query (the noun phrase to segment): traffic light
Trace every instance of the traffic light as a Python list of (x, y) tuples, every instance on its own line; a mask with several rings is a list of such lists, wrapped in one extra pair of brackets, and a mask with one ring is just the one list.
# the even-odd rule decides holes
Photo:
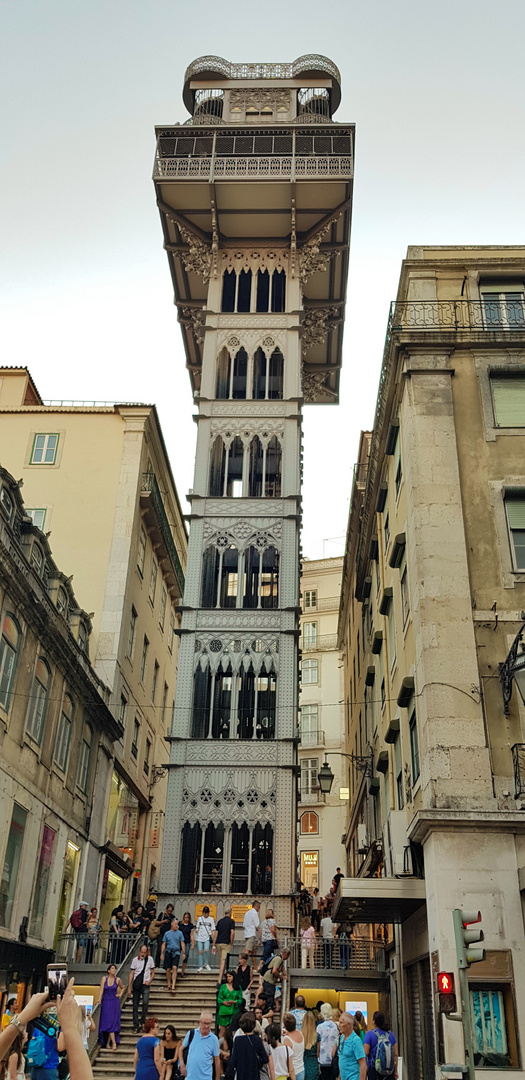
[(457, 1007), (455, 989), (454, 974), (450, 972), (439, 972), (437, 975), (437, 986), (438, 1008), (439, 1013), (449, 1014), (455, 1012)]
[(463, 911), (454, 908), (453, 918), (457, 958), (459, 969), (466, 969), (473, 963), (485, 960), (485, 952), (483, 948), (477, 949), (471, 947), (473, 943), (484, 941), (484, 935), (480, 925), (473, 929), (468, 929), (472, 924), (481, 924), (481, 911)]

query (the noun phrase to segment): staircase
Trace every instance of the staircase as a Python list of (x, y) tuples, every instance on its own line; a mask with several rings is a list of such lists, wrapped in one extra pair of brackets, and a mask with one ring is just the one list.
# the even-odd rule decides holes
[[(187, 971), (183, 979), (178, 978), (175, 995), (166, 990), (165, 973), (158, 968), (149, 994), (148, 1016), (158, 1017), (160, 1034), (168, 1022), (173, 1024), (179, 1037), (184, 1037), (187, 1031), (198, 1026), (200, 1015), (204, 1008), (215, 1018), (216, 1007), (217, 977), (216, 972), (205, 972)], [(134, 1076), (133, 1058), (136, 1044), (140, 1036), (132, 1032), (132, 1003), (130, 998), (125, 1004), (122, 1011), (121, 1040), (117, 1052), (101, 1048), (93, 1063), (93, 1072), (94, 1080), (123, 1080)]]

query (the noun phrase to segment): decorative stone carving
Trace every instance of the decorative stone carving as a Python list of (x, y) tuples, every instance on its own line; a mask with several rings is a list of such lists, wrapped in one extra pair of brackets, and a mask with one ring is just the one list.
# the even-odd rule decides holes
[[(224, 770), (212, 769), (207, 770), (186, 770), (184, 788), (182, 794), (182, 814), (185, 821), (207, 824), (211, 822), (228, 824), (245, 822), (251, 826), (275, 822), (275, 790), (277, 782), (276, 769), (229, 770), (224, 777)], [(230, 742), (221, 744), (223, 759), (230, 761)], [(201, 753), (209, 761), (206, 743)]]
[(211, 537), (223, 532), (229, 537), (241, 538), (251, 536), (256, 532), (261, 530), (270, 531), (273, 537), (280, 540), (282, 536), (282, 520), (266, 517), (262, 517), (252, 521), (244, 518), (234, 522), (228, 519), (222, 520), (214, 520), (209, 516), (204, 523), (203, 532), (203, 542), (207, 543)]
[(181, 253), (185, 268), (189, 272), (193, 272), (200, 276), (205, 283), (209, 280), (211, 272), (211, 251), (203, 241), (184, 226), (177, 222), (179, 231), (183, 239), (188, 245), (188, 250)]
[(300, 251), (299, 262), (299, 273), (300, 279), (303, 284), (307, 282), (310, 276), (317, 272), (323, 272), (327, 269), (332, 252), (328, 251), (321, 251), (320, 246), (324, 236), (327, 234), (333, 222), (337, 220), (341, 213), (340, 211), (332, 216), (304, 245)]
[[(243, 512), (247, 518), (253, 518), (257, 519), (262, 510), (266, 516), (271, 515), (272, 518), (282, 518), (283, 512), (283, 505), (282, 500), (278, 499), (243, 499)], [(229, 517), (233, 516), (237, 517), (239, 513), (239, 505), (231, 505), (237, 500), (230, 500), (206, 499), (206, 517), (211, 516), (219, 518)]]
[(305, 403), (310, 403), (316, 401), (319, 395), (323, 394), (334, 398), (338, 395), (326, 385), (330, 372), (306, 372), (303, 366), (303, 395)]
[(230, 420), (214, 419), (211, 424), (211, 437), (213, 438), (217, 435), (221, 435), (227, 444), (238, 434), (247, 446), (256, 434), (259, 437), (263, 445), (267, 445), (271, 438), (276, 437), (282, 441), (284, 437), (284, 425), (282, 421), (276, 420), (264, 423), (264, 428), (260, 420), (246, 420), (244, 417), (239, 425), (233, 425)]
[(246, 521), (236, 523), (233, 527), (229, 528), (227, 533), (217, 533), (212, 527), (208, 527), (209, 536), (205, 536), (204, 543), (205, 548), (213, 544), (220, 549), (233, 545), (241, 553), (248, 547), (252, 545), (263, 551), (270, 546), (280, 549), (280, 544), (277, 538), (268, 532), (263, 532), (251, 523)]
[(217, 401), (212, 403), (212, 417), (237, 417), (241, 425), (247, 422), (252, 418), (264, 417), (266, 422), (272, 417), (285, 417), (294, 409), (294, 405), (283, 401), (272, 401), (258, 402), (251, 400), (239, 400), (235, 401)]
[(332, 328), (328, 320), (337, 316), (338, 312), (337, 308), (333, 307), (319, 308), (307, 309), (305, 312), (302, 327), (301, 343), (303, 356), (312, 345), (323, 343), (328, 333)]
[(222, 610), (201, 610), (196, 617), (200, 633), (209, 630), (228, 630), (229, 633), (246, 634), (250, 633), (252, 637), (261, 630), (268, 630), (276, 633), (280, 632), (282, 617), (278, 611), (268, 611), (262, 612), (249, 609), (235, 609), (226, 611)]
[(193, 764), (197, 765), (210, 764), (224, 766), (226, 761), (230, 765), (245, 766), (248, 762), (259, 767), (277, 765), (278, 747), (274, 742), (268, 741), (253, 740), (249, 742), (243, 741), (219, 741), (209, 740), (205, 743), (192, 741), (187, 744), (186, 761), (187, 765)]
[(289, 111), (290, 107), (290, 89), (277, 88), (259, 88), (235, 89), (230, 91), (230, 108), (255, 109), (260, 112), (266, 108), (270, 108), (275, 111), (279, 109)]
[(181, 307), (181, 315), (184, 320), (189, 322), (196, 341), (202, 344), (204, 340), (204, 314), (203, 309), (197, 308)]
[(290, 324), (296, 321), (289, 316), (272, 314), (270, 313), (257, 315), (248, 313), (246, 314), (219, 314), (217, 317), (217, 325), (219, 329), (225, 327), (229, 329), (246, 328), (268, 329), (272, 330), (288, 328)]
[(195, 641), (195, 669), (200, 666), (204, 672), (208, 666), (213, 673), (221, 669), (225, 671), (229, 666), (234, 674), (251, 663), (256, 674), (262, 671), (273, 671), (278, 675), (279, 665), (279, 639), (268, 635), (254, 637), (250, 634), (246, 634), (239, 638), (233, 638), (228, 634), (223, 634), (220, 639), (204, 632)]
[(267, 270), (271, 274), (275, 269), (279, 271), (288, 271), (289, 249), (278, 249), (223, 249), (221, 253), (220, 270), (229, 272), (234, 271), (238, 273), (242, 270), (251, 270), (254, 274), (259, 270)]

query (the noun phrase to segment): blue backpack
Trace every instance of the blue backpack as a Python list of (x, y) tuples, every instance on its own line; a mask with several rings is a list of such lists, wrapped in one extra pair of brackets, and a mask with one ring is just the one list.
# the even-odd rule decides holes
[(27, 1052), (27, 1062), (30, 1068), (38, 1068), (43, 1067), (47, 1059), (47, 1053), (44, 1036), (40, 1032), (35, 1032), (30, 1040)]
[(388, 1077), (394, 1072), (394, 1060), (393, 1047), (390, 1041), (389, 1033), (376, 1031), (377, 1038), (377, 1042), (375, 1054), (374, 1066), (376, 1073), (379, 1077)]

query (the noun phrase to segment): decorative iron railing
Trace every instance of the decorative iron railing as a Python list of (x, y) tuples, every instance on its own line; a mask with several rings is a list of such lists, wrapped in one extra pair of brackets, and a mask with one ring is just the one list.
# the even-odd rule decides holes
[(98, 965), (114, 963), (118, 967), (123, 964), (130, 951), (139, 947), (143, 939), (139, 933), (111, 933), (107, 931), (100, 931), (95, 933), (63, 934), (59, 935), (56, 948), (56, 962), (66, 962), (69, 966), (77, 964), (81, 965), (90, 964)]
[(385, 956), (384, 945), (365, 938), (340, 938), (317, 939), (311, 952), (303, 947), (300, 939), (290, 942), (291, 955), (288, 961), (288, 968), (313, 968), (317, 970), (326, 969), (348, 972), (349, 976), (356, 970), (366, 971), (385, 972)]
[(209, 180), (214, 179), (240, 178), (249, 179), (273, 179), (314, 178), (349, 179), (353, 174), (352, 155), (295, 157), (293, 155), (277, 156), (218, 157), (156, 158), (153, 179), (183, 179), (192, 178)]
[(185, 580), (182, 568), (162, 498), (155, 475), (151, 473), (144, 473), (142, 479), (142, 492), (151, 493), (153, 505), (158, 521), (160, 529), (172, 566), (180, 592), (180, 596), (183, 596)]
[(455, 332), (470, 331), (525, 332), (525, 307), (520, 300), (512, 301), (507, 299), (503, 306), (493, 300), (461, 300), (427, 300), (395, 301), (391, 303), (387, 332), (387, 343), (393, 333), (416, 331), (451, 331)]
[(336, 79), (339, 84), (341, 80), (340, 73), (336, 65), (328, 58), (319, 54), (307, 54), (290, 63), (232, 63), (219, 56), (209, 55), (197, 58), (186, 69), (184, 81), (186, 83), (203, 72), (216, 72), (223, 75), (227, 79), (244, 79), (248, 78), (265, 79), (287, 79), (296, 78), (304, 72), (313, 70), (322, 71)]
[(300, 744), (302, 748), (306, 747), (325, 746), (325, 734), (324, 730), (318, 729), (314, 731), (300, 731)]
[(514, 776), (514, 797), (517, 799), (525, 794), (525, 743), (517, 743), (512, 746), (511, 750), (513, 762)]
[(305, 639), (301, 637), (299, 640), (299, 646), (303, 652), (311, 652), (328, 651), (337, 648), (338, 639), (336, 633), (331, 635), (320, 635), (313, 639), (309, 638)]

